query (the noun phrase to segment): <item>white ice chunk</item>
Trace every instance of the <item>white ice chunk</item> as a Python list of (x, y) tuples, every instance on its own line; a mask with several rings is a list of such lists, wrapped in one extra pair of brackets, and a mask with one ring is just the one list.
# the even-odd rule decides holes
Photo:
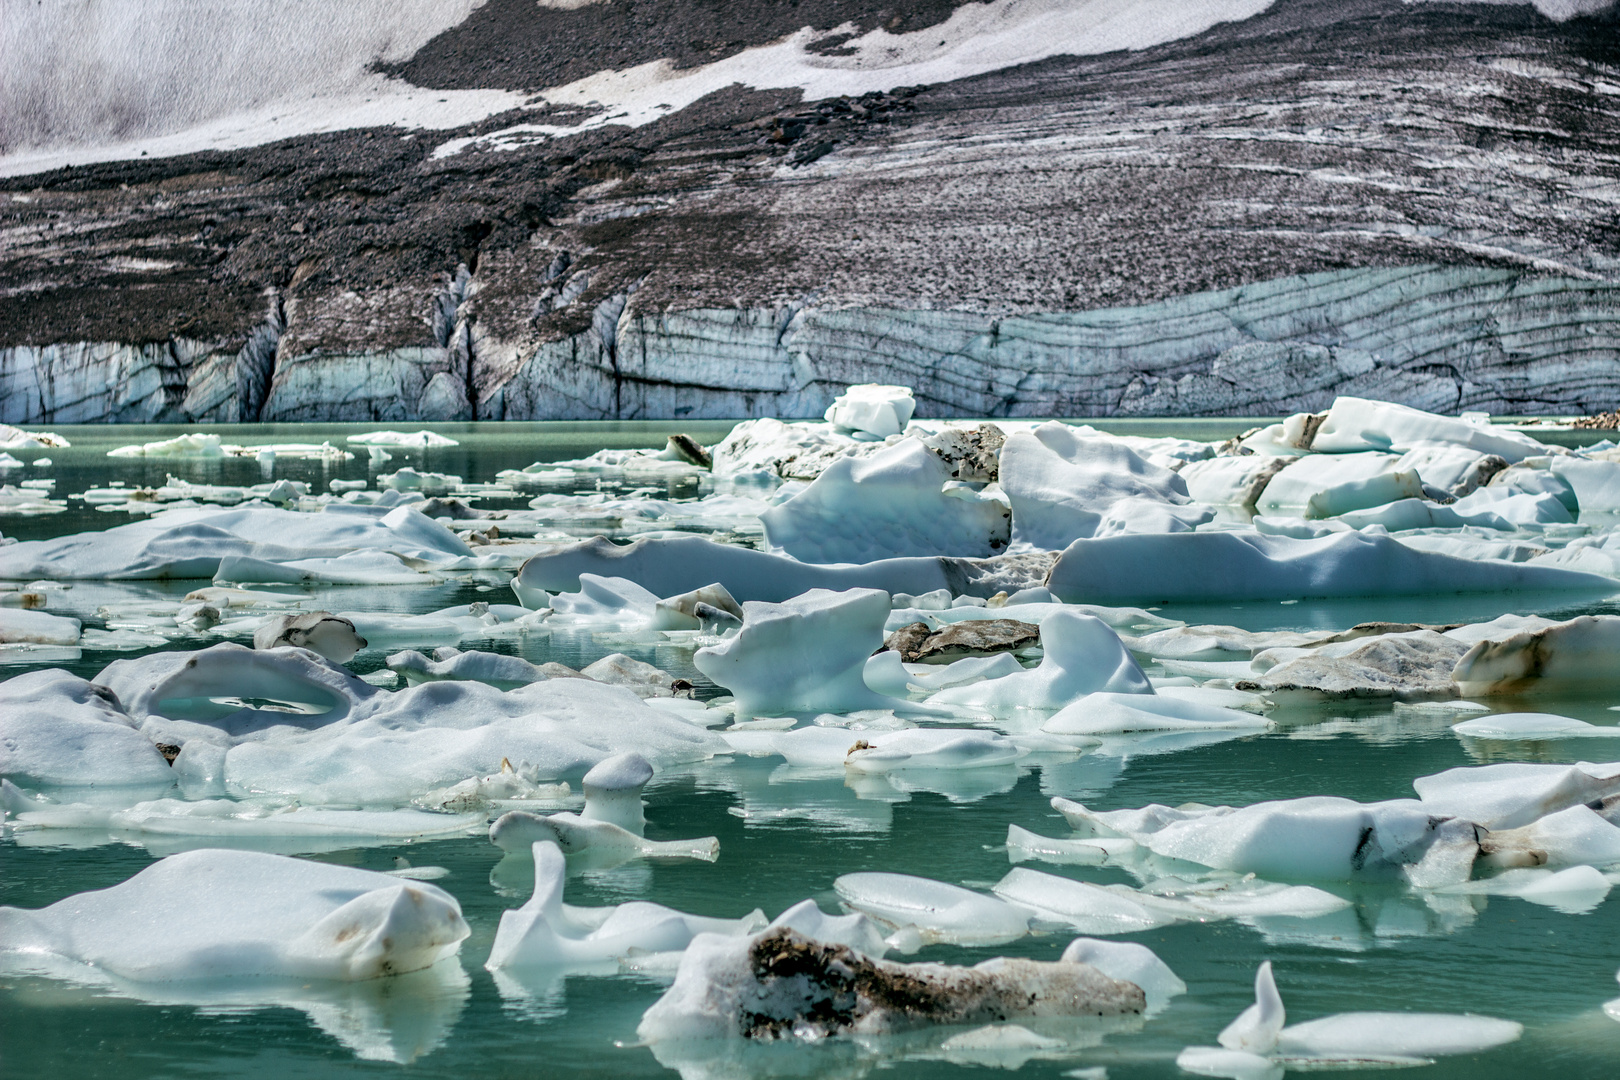
[(1095, 736), (1150, 731), (1239, 730), (1263, 730), (1272, 726), (1271, 721), (1255, 714), (1162, 695), (1100, 693), (1087, 695), (1064, 707), (1042, 724), (1042, 730), (1054, 734)]
[[(136, 982), (258, 977), (328, 980), (358, 980), (419, 970), (455, 953), (469, 931), (455, 899), (437, 887), (358, 869), (252, 852), (205, 849), (165, 858), (113, 888), (78, 894), (36, 912), (0, 907), (0, 950), (48, 954), (89, 965)], [(183, 926), (184, 933), (151, 932), (159, 926)]]
[(822, 711), (839, 712), (904, 705), (900, 699), (884, 697), (868, 687), (863, 678), (866, 660), (883, 642), (883, 627), (890, 611), (888, 594), (874, 589), (853, 589), (843, 592), (815, 589), (778, 605), (753, 601), (744, 604), (745, 618), (741, 631), (724, 642), (698, 650), (692, 660), (700, 672), (735, 694), (739, 714), (765, 714), (781, 711)]
[(1012, 504), (1014, 536), (1043, 549), (1058, 550), (1077, 539), (1131, 532), (1185, 531), (1211, 518), (1212, 510), (1192, 503), (1185, 483), (1178, 475), (1145, 460), (1117, 438), (1084, 438), (1066, 425), (1050, 421), (1030, 431), (1010, 434), (1000, 454), (1000, 484)]
[(653, 766), (633, 750), (606, 757), (584, 775), (582, 786), (586, 801), (580, 816), (586, 819), (611, 823), (638, 835), (644, 834), (645, 822), (641, 793), (654, 774)]
[(565, 857), (555, 844), (542, 841), (531, 846), (535, 868), (534, 891), (524, 906), (503, 913), (486, 967), (491, 972), (505, 968), (568, 965), (610, 960), (639, 952), (682, 951), (698, 933), (741, 935), (757, 931), (766, 923), (763, 914), (757, 911), (740, 919), (721, 919), (691, 915), (650, 902), (635, 901), (605, 908), (581, 908), (563, 904), (562, 896), (566, 873)]
[(1018, 907), (982, 893), (927, 878), (895, 873), (866, 872), (841, 875), (833, 885), (844, 905), (894, 929), (915, 928), (923, 943), (948, 943), (964, 945), (989, 945), (1013, 941), (1028, 933), (1029, 913)]
[(0, 605), (0, 644), (30, 643), (56, 645), (74, 645), (79, 643), (81, 631), (80, 619), (54, 615), (41, 611)]
[(165, 788), (175, 782), (171, 768), (152, 741), (137, 730), (134, 721), (119, 706), (117, 697), (102, 688), (60, 669), (29, 672), (0, 682), (0, 776), (29, 787), (130, 786)]
[(1547, 626), (1534, 627), (1476, 642), (1457, 662), (1452, 675), (1464, 697), (1533, 692), (1605, 691), (1615, 684), (1614, 666), (1620, 655), (1620, 615), (1587, 615)]
[(1081, 937), (1073, 940), (1065, 949), (1061, 961), (1088, 964), (1112, 978), (1135, 984), (1144, 991), (1150, 1012), (1162, 1009), (1170, 999), (1186, 992), (1187, 986), (1149, 947), (1133, 942), (1120, 942)]
[(825, 419), (835, 426), (884, 438), (902, 433), (916, 408), (910, 387), (876, 384), (850, 385), (826, 410)]
[(1547, 447), (1519, 431), (1424, 412), (1406, 405), (1342, 396), (1336, 399), (1315, 435), (1311, 448), (1321, 453), (1374, 450), (1403, 452), (1428, 443), (1465, 447), (1485, 453), (1495, 454), (1512, 463), (1533, 455), (1546, 454)]
[(1270, 1053), (1276, 1046), (1286, 1022), (1286, 1011), (1275, 983), (1270, 961), (1260, 964), (1255, 981), (1255, 1002), (1227, 1026), (1219, 1035), (1217, 1041), (1227, 1049), (1262, 1055)]
[(985, 706), (997, 711), (1015, 708), (1059, 709), (1085, 695), (1100, 692), (1142, 695), (1153, 694), (1149, 680), (1114, 631), (1095, 616), (1058, 610), (1040, 622), (1043, 656), (1038, 667), (980, 683), (943, 690), (930, 700), (935, 703)]
[(428, 430), (421, 430), (414, 432), (385, 431), (380, 431), (349, 435), (346, 441), (351, 444), (367, 446), (428, 447), (448, 447), (460, 445), (456, 440)]
[(1576, 719), (1547, 713), (1505, 713), (1491, 715), (1461, 722), (1451, 728), (1456, 734), (1477, 738), (1513, 740), (1548, 740), (1587, 737), (1620, 737), (1620, 726), (1600, 726)]
[(945, 460), (918, 440), (909, 437), (867, 458), (844, 457), (832, 463), (807, 487), (759, 515), (768, 543), (803, 561), (813, 563), (860, 563), (886, 558), (948, 555), (982, 557), (1004, 552), (1010, 537), (1010, 511), (1005, 501), (955, 481)]
[(1620, 793), (1620, 763), (1596, 764), (1584, 762), (1573, 765), (1536, 763), (1505, 763), (1474, 767), (1458, 767), (1412, 781), (1424, 809), (1431, 814), (1455, 816), (1496, 830), (1517, 828), (1568, 807), (1597, 802)]
[(1126, 891), (1121, 891), (1015, 866), (992, 890), (1003, 899), (1053, 921), (1066, 923), (1087, 934), (1122, 934), (1154, 929), (1177, 921), (1177, 916), (1140, 902)]

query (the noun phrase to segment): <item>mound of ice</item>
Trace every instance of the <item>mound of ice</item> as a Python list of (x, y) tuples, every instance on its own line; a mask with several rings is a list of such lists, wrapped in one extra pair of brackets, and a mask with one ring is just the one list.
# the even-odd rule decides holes
[(1212, 510), (1192, 503), (1185, 482), (1176, 474), (1149, 462), (1115, 438), (1085, 438), (1066, 425), (1050, 421), (1028, 432), (1016, 432), (1008, 437), (1000, 456), (1000, 483), (1012, 505), (1014, 536), (1039, 548), (1060, 550), (1076, 539), (1128, 533), (1185, 531), (1212, 518)]
[(953, 479), (946, 462), (917, 439), (907, 438), (867, 458), (842, 458), (832, 463), (807, 487), (759, 515), (768, 543), (801, 560), (812, 563), (867, 562), (882, 558), (945, 555), (984, 557), (1006, 550), (1010, 534), (1010, 512), (1005, 502)]
[(1186, 992), (1187, 986), (1149, 947), (1133, 942), (1120, 942), (1081, 937), (1072, 941), (1061, 955), (1061, 961), (1088, 964), (1113, 979), (1135, 984), (1144, 991), (1149, 1011), (1156, 1012), (1168, 1004), (1169, 999)]
[(861, 709), (903, 706), (905, 702), (880, 695), (868, 687), (863, 677), (866, 660), (881, 644), (890, 606), (888, 594), (873, 589), (852, 589), (841, 593), (817, 588), (778, 605), (753, 601), (744, 604), (745, 618), (740, 632), (720, 644), (697, 650), (692, 661), (700, 672), (735, 694), (739, 714), (802, 711), (848, 712)]
[(1615, 688), (1614, 662), (1620, 651), (1620, 615), (1579, 616), (1566, 622), (1525, 630), (1503, 637), (1478, 641), (1457, 662), (1452, 674), (1462, 696), (1473, 697), (1531, 692), (1606, 692)]
[(402, 651), (388, 656), (385, 661), (388, 668), (401, 674), (409, 685), (438, 680), (476, 681), (507, 690), (545, 680), (548, 676), (541, 668), (519, 657), (474, 650), (462, 651), (453, 647), (442, 647), (435, 650), (433, 660), (415, 650)]
[(1315, 435), (1310, 447), (1317, 452), (1338, 453), (1371, 450), (1405, 452), (1427, 444), (1445, 444), (1497, 455), (1511, 463), (1548, 452), (1546, 446), (1523, 433), (1459, 418), (1446, 417), (1402, 405), (1347, 396), (1337, 397)]
[(1573, 765), (1534, 763), (1510, 763), (1455, 768), (1413, 780), (1413, 786), (1426, 812), (1439, 816), (1456, 816), (1496, 830), (1526, 826), (1543, 817), (1574, 806), (1598, 803), (1620, 793), (1620, 763), (1598, 764), (1583, 762)]
[[(456, 953), (469, 931), (456, 900), (438, 887), (368, 871), (259, 853), (206, 849), (165, 858), (113, 888), (78, 894), (38, 911), (0, 907), (0, 950), (73, 960), (136, 982), (262, 977), (323, 980), (361, 980), (419, 970)], [(184, 926), (184, 932), (164, 932), (170, 926)]]
[(1547, 740), (1588, 737), (1620, 737), (1620, 727), (1596, 725), (1572, 718), (1546, 713), (1506, 713), (1491, 715), (1461, 722), (1452, 726), (1453, 733), (1474, 738), (1514, 740)]
[(52, 615), (42, 611), (0, 605), (0, 644), (30, 643), (56, 645), (75, 645), (79, 643), (81, 632), (81, 621), (75, 618)]
[(1095, 616), (1059, 610), (1046, 617), (1040, 624), (1044, 655), (1038, 667), (971, 685), (943, 690), (930, 699), (931, 703), (975, 705), (1003, 711), (1014, 708), (1059, 709), (1085, 695), (1100, 692), (1140, 695), (1152, 695), (1151, 683), (1114, 631)]
[(32, 671), (0, 682), (0, 776), (22, 785), (58, 787), (119, 786), (168, 788), (175, 781), (170, 766), (151, 739), (139, 732), (112, 692), (62, 670)]
[(928, 1024), (979, 1024), (1023, 1017), (1130, 1015), (1145, 1009), (1145, 997), (1137, 986), (1108, 978), (1085, 964), (997, 958), (969, 968), (935, 964), (901, 964), (867, 957), (844, 945), (823, 944), (784, 927), (743, 938), (701, 934), (687, 947), (673, 985), (644, 1015), (636, 1033), (645, 1042), (738, 1038), (810, 1040), (837, 1034), (877, 1034)]
[(653, 903), (637, 901), (597, 908), (573, 907), (562, 902), (566, 870), (565, 857), (555, 844), (541, 841), (532, 845), (535, 870), (534, 891), (526, 904), (502, 915), (486, 967), (493, 972), (503, 968), (580, 964), (620, 958), (635, 952), (656, 953), (682, 950), (700, 933), (735, 936), (756, 932), (767, 923), (762, 912), (756, 911), (740, 919), (721, 919), (691, 915)]
[(1065, 549), (1051, 571), (1046, 585), (1066, 602), (1113, 603), (1148, 600), (1189, 602), (1561, 590), (1608, 594), (1614, 590), (1614, 581), (1594, 575), (1542, 566), (1462, 559), (1436, 553), (1418, 551), (1389, 536), (1346, 531), (1310, 539), (1232, 531), (1080, 539)]
[(825, 420), (836, 427), (881, 438), (901, 434), (916, 408), (910, 387), (875, 384), (860, 384), (847, 387), (825, 411)]

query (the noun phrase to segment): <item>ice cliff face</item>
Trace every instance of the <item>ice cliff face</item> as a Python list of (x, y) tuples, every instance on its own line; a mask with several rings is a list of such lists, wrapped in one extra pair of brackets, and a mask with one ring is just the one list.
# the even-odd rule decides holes
[[(565, 9), (491, 0), (459, 23), (439, 11), (381, 47), (391, 95), (544, 92), (531, 110), (466, 121), (334, 110), (310, 134), (254, 149), (156, 155), (211, 143), (173, 128), (215, 110), (261, 106), (193, 87), (146, 119), (156, 153), (0, 180), (0, 422), (391, 420), (815, 416), (846, 383), (897, 382), (916, 388), (920, 416), (1273, 413), (1320, 408), (1341, 392), (1446, 411), (1561, 412), (1612, 408), (1620, 388), (1620, 166), (1620, 23), (1613, 8), (1296, 1), (1216, 6), (1180, 28), (1117, 38), (1107, 21), (1081, 26), (1065, 4), (912, 5), (891, 20), (857, 6), (767, 9), (743, 36), (701, 49), (707, 14), (678, 7), (661, 30), (621, 23), (641, 9), (627, 1)], [(26, 129), (70, 157), (98, 123), (86, 105), (60, 122)], [(813, 100), (834, 76), (880, 87), (862, 97)], [(1019, 55), (1012, 26), (1048, 28), (1050, 41)], [(566, 106), (564, 90), (583, 87), (618, 112)], [(593, 66), (605, 61), (626, 74), (611, 98)], [(797, 84), (764, 62), (792, 47)], [(921, 88), (892, 81), (919, 72), (950, 80)], [(13, 175), (34, 159), (18, 151), (0, 162)]]

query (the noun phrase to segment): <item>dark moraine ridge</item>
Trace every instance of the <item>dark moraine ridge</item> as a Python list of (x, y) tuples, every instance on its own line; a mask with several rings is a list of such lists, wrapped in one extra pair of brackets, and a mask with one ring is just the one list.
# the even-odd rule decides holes
[[(898, 381), (916, 387), (922, 415), (1256, 414), (1317, 407), (1337, 393), (1361, 393), (1438, 409), (1544, 412), (1613, 409), (1620, 382), (1620, 13), (1551, 22), (1529, 7), (1282, 0), (1264, 15), (1150, 50), (1037, 62), (947, 84), (824, 103), (733, 86), (639, 130), (612, 126), (498, 152), (478, 147), (436, 159), (432, 147), (535, 119), (511, 113), (459, 131), (402, 139), (395, 129), (345, 131), (243, 150), (77, 167), (0, 182), (0, 422), (521, 419), (817, 414), (847, 381)], [(758, 4), (758, 19), (722, 15), (720, 6), (612, 2), (559, 12), (522, 0), (495, 0), (391, 71), (432, 88), (533, 88), (656, 57), (697, 65), (805, 25), (922, 28), (947, 18), (952, 5)]]

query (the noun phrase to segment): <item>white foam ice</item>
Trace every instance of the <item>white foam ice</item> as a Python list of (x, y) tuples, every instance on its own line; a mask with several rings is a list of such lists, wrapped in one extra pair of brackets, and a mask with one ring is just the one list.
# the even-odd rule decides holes
[[(140, 982), (267, 977), (314, 980), (360, 980), (424, 969), (454, 954), (469, 931), (456, 900), (440, 888), (368, 871), (253, 852), (206, 849), (164, 858), (113, 888), (78, 894), (43, 909), (0, 908), (0, 952), (12, 967), (27, 968), (45, 958), (87, 964), (120, 978)], [(154, 932), (154, 928), (176, 923), (186, 926), (185, 933)]]

